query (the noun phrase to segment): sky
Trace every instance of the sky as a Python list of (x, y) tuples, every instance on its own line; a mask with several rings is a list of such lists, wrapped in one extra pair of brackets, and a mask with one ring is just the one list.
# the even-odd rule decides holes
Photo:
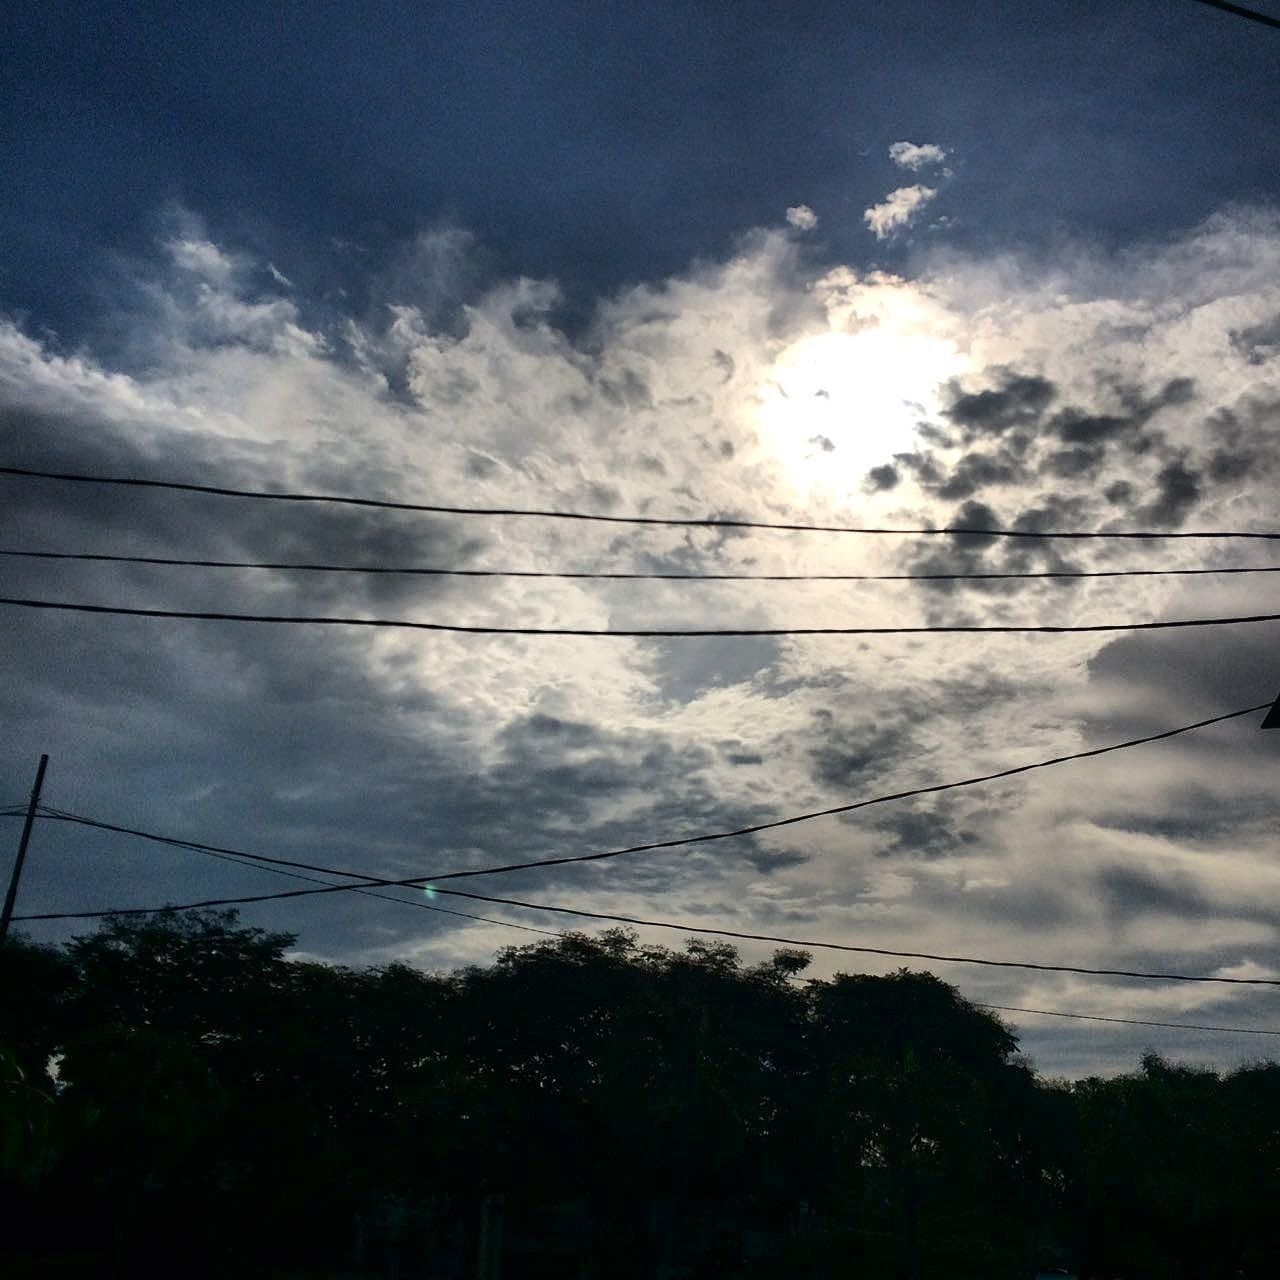
[[(19, 1), (0, 16), (10, 63), (0, 91), (0, 465), (423, 503), (826, 525), (1096, 531), (1274, 530), (1280, 459), (1280, 140), (1274, 127), (1276, 32), (1187, 0), (1009, 4), (474, 4), (38, 6)], [(1132, 632), (635, 638), (481, 635), (100, 616), (0, 607), (0, 804), (24, 800), (40, 752), (51, 755), (44, 802), (110, 823), (394, 879), (728, 830), (1095, 748), (1270, 701), (1280, 690), (1275, 623)], [(476, 892), (751, 932), (912, 951), (1232, 977), (1280, 977), (1275, 784), (1280, 735), (1258, 731), (1262, 713), (1122, 753), (723, 841), (463, 882)], [(1267, 541), (923, 537), (568, 522), (267, 502), (0, 476), (0, 547), (229, 560), (513, 570), (825, 575), (1266, 567), (1280, 560)], [(1082, 625), (1268, 613), (1277, 607), (1270, 574), (954, 581), (624, 581), (398, 576), (1, 558), (4, 596), (140, 607), (599, 630)], [(244, 922), (296, 933), (298, 954), (347, 963), (474, 964), (566, 918), (392, 889), (408, 906), (345, 893), (243, 907)], [(98, 831), (38, 823), (17, 911), (84, 911), (306, 888), (263, 871)], [(1276, 988), (1129, 980), (946, 963), (928, 966), (979, 1002), (1113, 1017), (1280, 1029)], [(1225, 1067), (1277, 1052), (1270, 1038), (1008, 1015), (1029, 1058), (1049, 1075), (1125, 1070), (1147, 1049)], [(810, 975), (891, 969), (902, 962), (814, 950)], [(52, 921), (24, 927), (51, 942), (92, 926)]]

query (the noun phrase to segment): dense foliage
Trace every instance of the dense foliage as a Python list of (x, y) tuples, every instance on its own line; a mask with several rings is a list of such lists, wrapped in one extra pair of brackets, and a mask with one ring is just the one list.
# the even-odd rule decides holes
[(0, 1173), (11, 1246), (30, 1275), (194, 1275), (339, 1274), (507, 1277), (1019, 1277), (1058, 1267), (1093, 1277), (1271, 1277), (1280, 1248), (1280, 1068), (1270, 1063), (1223, 1076), (1148, 1058), (1132, 1076), (1055, 1084), (1036, 1079), (1001, 1022), (928, 973), (802, 981), (808, 957), (787, 950), (751, 967), (729, 946), (690, 942), (682, 952), (641, 945), (627, 932), (567, 937), (503, 951), (492, 966), (436, 976), (398, 965), (364, 971), (285, 960), (291, 937), (240, 927), (229, 913), (118, 919), (60, 949), (12, 941), (0, 953)]

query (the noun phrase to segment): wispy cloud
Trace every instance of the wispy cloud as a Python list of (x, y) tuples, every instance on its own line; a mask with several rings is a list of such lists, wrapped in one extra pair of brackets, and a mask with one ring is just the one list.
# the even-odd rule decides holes
[(889, 193), (883, 202), (872, 206), (864, 211), (864, 222), (880, 241), (909, 225), (921, 210), (937, 196), (937, 189), (917, 184), (911, 186), (899, 188)]
[(891, 144), (889, 148), (890, 157), (898, 167), (915, 172), (932, 165), (940, 165), (947, 157), (948, 153), (942, 146), (932, 143), (917, 144), (907, 141), (898, 141)]

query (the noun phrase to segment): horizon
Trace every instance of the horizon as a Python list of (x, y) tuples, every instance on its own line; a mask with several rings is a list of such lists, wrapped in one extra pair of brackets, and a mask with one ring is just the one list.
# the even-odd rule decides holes
[[(583, 862), (487, 874), (464, 889), (612, 915), (919, 953), (1280, 983), (1275, 785), (1280, 735), (1257, 730), (1266, 711), (1113, 754), (927, 795), (941, 784), (1106, 747), (1273, 701), (1280, 692), (1275, 620), (1151, 631), (1165, 620), (1271, 618), (1280, 448), (1280, 147), (1267, 99), (1279, 33), (1202, 4), (902, 6), (618, 6), (606, 17), (550, 0), (514, 12), (495, 0), (459, 10), (388, 3), (328, 20), (94, 3), (73, 16), (18, 2), (0, 20), (16, 62), (0, 100), (13, 121), (0, 217), (0, 467), (458, 508), (566, 510), (606, 521), (428, 513), (0, 475), (0, 558), (6, 598), (170, 612), (402, 620), (467, 628), (774, 632), (725, 636), (493, 635), (64, 613), (3, 604), (0, 796), (20, 812), (39, 754), (51, 756), (43, 804), (119, 826), (387, 880), (562, 858)], [(36, 822), (15, 921), (35, 942), (67, 940), (75, 924), (19, 918), (300, 889), (254, 868), (45, 816)], [(487, 960), (523, 927), (559, 928), (549, 914), (388, 887), (415, 910), (349, 892), (244, 906), (245, 923), (297, 933), (300, 954), (343, 965), (405, 963), (435, 972)], [(945, 965), (936, 974), (973, 1002), (1172, 1023), (1280, 1029), (1270, 987)], [(1271, 1043), (1254, 1036), (1007, 1014), (1046, 1077), (1130, 1071), (1144, 1050), (1228, 1071)], [(745, 527), (750, 524), (1008, 530), (906, 537)], [(935, 635), (917, 628), (1112, 626), (1117, 633)], [(892, 971), (894, 959), (814, 953), (814, 973)], [(746, 834), (585, 864), (587, 854), (746, 828)], [(233, 563), (234, 567), (24, 558), (22, 551)], [(449, 569), (455, 576), (241, 567), (250, 564)], [(918, 789), (907, 798), (784, 826), (785, 818)], [(464, 576), (487, 572), (669, 575), (651, 580)], [(813, 628), (888, 628), (911, 635), (797, 635)], [(623, 516), (721, 525), (620, 525)], [(741, 939), (747, 962), (772, 944)]]

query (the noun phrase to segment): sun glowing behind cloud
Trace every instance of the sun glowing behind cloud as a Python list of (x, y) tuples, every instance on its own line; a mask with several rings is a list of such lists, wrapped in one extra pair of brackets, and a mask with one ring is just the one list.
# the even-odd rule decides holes
[(938, 411), (938, 386), (962, 372), (967, 363), (951, 339), (888, 323), (876, 323), (854, 332), (831, 330), (798, 339), (782, 350), (764, 376), (759, 394), (759, 420), (762, 434), (801, 491), (823, 491), (836, 500), (858, 494), (867, 471), (914, 446), (916, 425)]

